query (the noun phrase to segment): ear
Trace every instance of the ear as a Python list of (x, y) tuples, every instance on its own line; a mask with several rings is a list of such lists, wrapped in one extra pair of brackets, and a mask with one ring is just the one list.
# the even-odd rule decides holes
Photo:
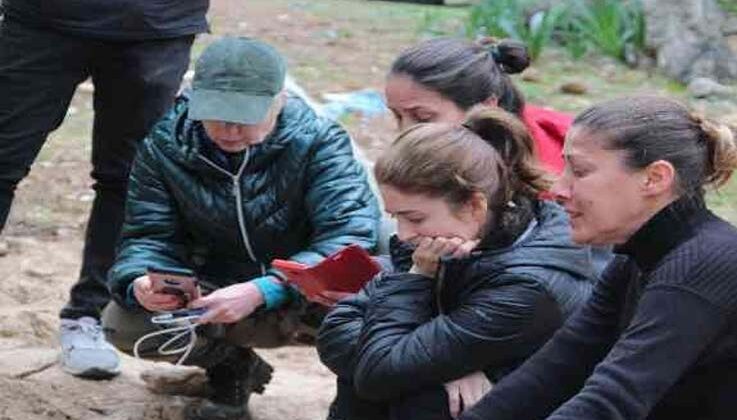
[(488, 200), (482, 193), (478, 192), (474, 192), (470, 199), (467, 203), (467, 208), (469, 209), (471, 218), (478, 223), (483, 224), (487, 221), (488, 211)]
[(658, 160), (648, 165), (644, 170), (644, 178), (641, 189), (646, 196), (660, 196), (664, 194), (670, 194), (674, 190), (676, 182), (676, 170), (670, 162), (663, 160)]

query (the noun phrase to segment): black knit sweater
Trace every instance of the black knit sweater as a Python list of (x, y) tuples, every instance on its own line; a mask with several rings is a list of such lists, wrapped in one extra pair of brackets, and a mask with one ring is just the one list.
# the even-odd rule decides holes
[(610, 265), (587, 303), (544, 347), (517, 370), (503, 380), (475, 406), (463, 414), (461, 420), (581, 419), (592, 420), (683, 419), (724, 420), (737, 418), (737, 229), (709, 212), (700, 200), (681, 199), (664, 209), (650, 220), (625, 244), (616, 250), (618, 256)]

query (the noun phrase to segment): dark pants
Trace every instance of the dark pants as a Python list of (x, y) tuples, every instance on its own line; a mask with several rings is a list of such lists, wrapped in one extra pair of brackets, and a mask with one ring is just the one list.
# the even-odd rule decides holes
[[(288, 308), (276, 311), (260, 311), (236, 323), (202, 325), (197, 328), (197, 338), (193, 351), (183, 363), (207, 368), (216, 365), (225, 358), (230, 347), (251, 348), (273, 348), (294, 344), (293, 337), (300, 331), (306, 332), (309, 328), (301, 324), (299, 308)], [(132, 356), (135, 343), (141, 336), (167, 328), (152, 323), (150, 319), (153, 314), (143, 310), (130, 310), (122, 307), (113, 301), (105, 309), (101, 317), (107, 340), (119, 350)], [(151, 360), (173, 362), (180, 356), (162, 356), (157, 352), (157, 348), (172, 337), (164, 335), (149, 340), (141, 344), (138, 356)], [(189, 336), (171, 346), (176, 349), (187, 343)]]
[(62, 318), (97, 317), (109, 300), (105, 278), (114, 258), (114, 251), (122, 222), (128, 175), (137, 144), (170, 106), (189, 63), (189, 54), (194, 35), (162, 40), (114, 42), (75, 37), (32, 27), (6, 19), (0, 26), (0, 231), (4, 227), (18, 182), (25, 177), (49, 133), (61, 124), (77, 85), (91, 76), (94, 86), (94, 120), (92, 140), (92, 174), (95, 197), (87, 227), (80, 278), (72, 288), (69, 302), (61, 312)]
[(336, 396), (330, 407), (327, 420), (396, 420), (411, 419), (434, 420), (451, 420), (447, 393), (442, 385), (432, 386), (412, 391), (394, 399), (383, 401), (368, 400), (359, 397), (353, 387), (352, 380), (339, 377), (337, 381), (337, 391)]

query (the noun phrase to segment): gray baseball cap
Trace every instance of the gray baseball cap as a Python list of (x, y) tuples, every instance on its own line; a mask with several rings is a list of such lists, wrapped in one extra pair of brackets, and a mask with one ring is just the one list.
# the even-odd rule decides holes
[(203, 52), (196, 63), (189, 106), (189, 117), (194, 120), (212, 120), (246, 124), (257, 124), (264, 121), (276, 95), (280, 93), (284, 86), (286, 67), (283, 57), (272, 47), (255, 39), (243, 37), (224, 37), (209, 45)]

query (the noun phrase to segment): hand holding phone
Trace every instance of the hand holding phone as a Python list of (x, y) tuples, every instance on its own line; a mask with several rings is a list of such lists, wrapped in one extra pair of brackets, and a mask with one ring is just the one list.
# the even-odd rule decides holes
[(197, 299), (200, 295), (196, 280), (191, 271), (186, 271), (170, 272), (173, 270), (164, 270), (150, 269), (148, 274), (135, 279), (133, 283), (133, 292), (138, 303), (146, 309), (153, 312), (162, 311), (170, 311), (183, 308), (187, 305), (190, 300)]

